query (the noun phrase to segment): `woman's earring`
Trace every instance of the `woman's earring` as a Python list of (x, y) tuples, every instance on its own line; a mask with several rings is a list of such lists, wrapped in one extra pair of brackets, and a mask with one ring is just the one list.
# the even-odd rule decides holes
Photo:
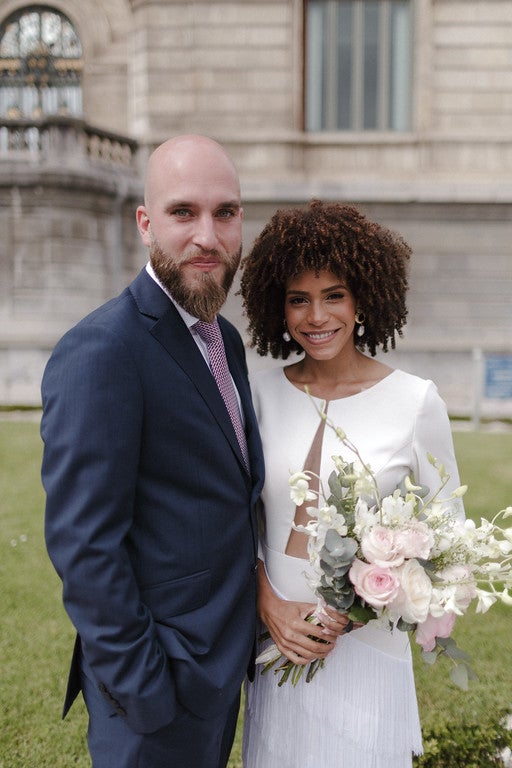
[(284, 321), (284, 325), (285, 329), (282, 335), (283, 340), (287, 343), (288, 343), (291, 341), (291, 337), (287, 329), (286, 322), (287, 321)]
[(364, 312), (357, 310), (355, 317), (355, 322), (358, 326), (356, 333), (358, 337), (362, 337), (365, 332), (365, 328), (364, 324), (365, 318)]

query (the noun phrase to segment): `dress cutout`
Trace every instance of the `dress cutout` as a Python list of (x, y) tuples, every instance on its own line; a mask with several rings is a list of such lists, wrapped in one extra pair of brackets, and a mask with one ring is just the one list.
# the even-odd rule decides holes
[[(309, 486), (312, 491), (319, 492), (319, 477), (321, 461), (322, 447), (322, 443), (326, 424), (325, 419), (321, 419), (308, 454), (304, 463), (303, 471), (311, 472)], [(287, 555), (308, 560), (307, 545), (307, 536), (304, 532), (296, 531), (292, 526), (285, 552)], [(294, 525), (307, 525), (311, 517), (307, 514), (307, 507), (311, 506), (311, 502), (305, 500), (302, 505), (297, 506), (294, 519)], [(323, 412), (327, 413), (327, 401)]]

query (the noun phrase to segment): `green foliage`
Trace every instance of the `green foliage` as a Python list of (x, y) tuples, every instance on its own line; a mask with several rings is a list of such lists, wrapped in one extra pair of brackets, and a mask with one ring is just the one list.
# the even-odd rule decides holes
[(506, 729), (501, 718), (499, 722), (486, 720), (482, 722), (474, 723), (459, 722), (451, 723), (443, 723), (423, 733), (424, 749), (424, 755), (415, 758), (413, 762), (414, 768), (478, 768), (490, 768), (494, 766), (503, 766), (503, 762), (500, 756), (501, 751), (506, 747), (512, 747), (512, 732)]
[[(64, 722), (60, 718), (74, 632), (61, 604), (61, 585), (46, 554), (43, 535), (44, 497), (40, 482), (41, 444), (36, 423), (0, 421), (0, 582), (2, 586), (2, 627), (0, 636), (0, 768), (85, 768), (90, 765), (85, 742), (86, 715), (82, 700), (77, 701)], [(457, 621), (454, 633), (458, 645), (472, 657), (472, 666), (480, 679), (470, 683), (468, 692), (462, 692), (448, 681), (449, 658), (429, 668), (421, 659), (419, 646), (414, 645), (413, 651), (421, 720), (425, 735), (426, 758), (434, 748), (435, 733), (449, 725), (459, 728), (464, 757), (459, 752), (456, 762), (421, 763), (421, 768), (459, 766), (484, 768), (494, 763), (479, 762), (473, 727), (462, 723), (489, 723), (483, 730), (491, 739), (503, 711), (512, 711), (510, 663), (512, 656), (511, 609), (499, 604), (482, 617), (470, 613)], [(512, 434), (456, 433), (455, 440), (462, 480), (470, 486), (465, 502), (468, 513), (476, 520), (512, 503)], [(229, 768), (241, 768), (241, 739), (242, 721), (241, 717)]]

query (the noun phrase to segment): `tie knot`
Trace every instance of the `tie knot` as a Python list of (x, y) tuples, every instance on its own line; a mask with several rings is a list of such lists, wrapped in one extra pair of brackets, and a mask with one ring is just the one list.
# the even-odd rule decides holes
[(221, 332), (217, 320), (212, 323), (201, 321), (197, 321), (193, 327), (207, 344), (218, 342), (222, 339)]

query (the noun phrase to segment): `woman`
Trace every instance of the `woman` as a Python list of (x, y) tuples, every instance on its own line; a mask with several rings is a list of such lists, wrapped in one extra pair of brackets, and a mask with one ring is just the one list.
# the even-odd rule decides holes
[(278, 211), (261, 233), (245, 261), (241, 289), (253, 344), (259, 353), (287, 359), (292, 351), (304, 354), (289, 366), (261, 371), (253, 376), (252, 388), (263, 440), (267, 478), (263, 493), (264, 522), (259, 569), (259, 614), (282, 654), (296, 664), (308, 664), (313, 658), (327, 658), (324, 666), (308, 684), (304, 674), (298, 684), (278, 686), (279, 677), (270, 672), (259, 674), (247, 688), (244, 742), (244, 766), (253, 768), (411, 768), (413, 753), (421, 753), (421, 738), (408, 634), (397, 630), (391, 633), (376, 622), (350, 630), (346, 617), (329, 608), (321, 626), (315, 627), (306, 620), (318, 603), (307, 582), (307, 537), (292, 526), (307, 522), (307, 512), (290, 501), (288, 481), (291, 472), (304, 469), (317, 473), (325, 481), (334, 467), (331, 456), (340, 454), (350, 461), (335, 434), (317, 414), (324, 401), (330, 421), (342, 428), (376, 475), (381, 496), (392, 492), (407, 473), (434, 490), (439, 486), (439, 475), (427, 460), (427, 451), (443, 461), (451, 476), (448, 492), (459, 484), (447, 411), (433, 383), (394, 369), (374, 359), (377, 349), (393, 348), (406, 318), (407, 265), (411, 250), (401, 238), (368, 219), (351, 206), (313, 201), (308, 208)]

